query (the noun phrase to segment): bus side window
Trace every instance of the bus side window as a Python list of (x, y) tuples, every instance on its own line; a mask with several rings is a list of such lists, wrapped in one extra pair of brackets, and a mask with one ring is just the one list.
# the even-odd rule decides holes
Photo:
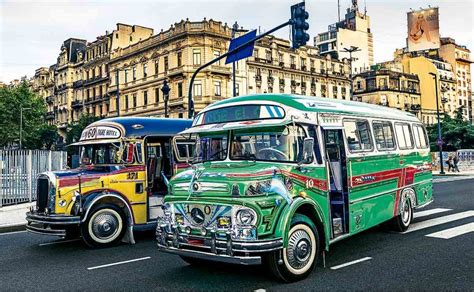
[(413, 132), (415, 140), (416, 147), (420, 149), (428, 148), (428, 144), (427, 142), (425, 129), (420, 125), (413, 125)]
[(322, 164), (322, 156), (321, 154), (319, 140), (318, 142), (317, 130), (316, 126), (309, 126), (308, 128), (308, 132), (310, 137), (314, 138), (314, 147), (315, 157), (318, 164)]
[(392, 125), (390, 122), (384, 121), (373, 121), (372, 123), (374, 132), (375, 142), (378, 150), (391, 150), (395, 149), (395, 143), (393, 130)]
[(404, 150), (409, 149), (413, 149), (414, 147), (413, 138), (411, 130), (410, 125), (406, 123), (395, 123), (395, 129), (397, 140), (398, 146), (399, 144), (399, 149)]
[(347, 141), (348, 147), (351, 152), (364, 151), (371, 151), (373, 148), (369, 125), (367, 120), (344, 120), (343, 125), (344, 123), (344, 130)]

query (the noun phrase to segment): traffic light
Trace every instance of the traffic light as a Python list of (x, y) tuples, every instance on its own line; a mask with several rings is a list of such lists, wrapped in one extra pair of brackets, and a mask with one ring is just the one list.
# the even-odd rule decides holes
[(291, 15), (292, 37), (292, 48), (295, 49), (301, 46), (306, 45), (310, 38), (307, 32), (309, 25), (306, 20), (310, 17), (308, 13), (305, 9), (305, 4), (306, 3), (302, 2), (291, 6)]

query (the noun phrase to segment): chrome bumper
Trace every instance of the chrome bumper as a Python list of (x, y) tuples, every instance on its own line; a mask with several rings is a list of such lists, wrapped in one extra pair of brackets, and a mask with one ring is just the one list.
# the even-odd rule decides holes
[(63, 237), (66, 236), (66, 227), (70, 225), (80, 225), (80, 216), (61, 215), (51, 214), (44, 214), (32, 211), (26, 213), (26, 219), (27, 221), (26, 230), (33, 233), (45, 235), (50, 235), (59, 236)]
[(208, 236), (198, 236), (180, 232), (176, 226), (171, 226), (168, 224), (162, 224), (157, 226), (156, 235), (159, 250), (165, 252), (190, 257), (214, 261), (238, 264), (247, 265), (256, 265), (261, 264), (261, 254), (283, 248), (283, 240), (281, 239), (242, 241), (233, 240), (230, 231), (221, 230), (207, 229)]

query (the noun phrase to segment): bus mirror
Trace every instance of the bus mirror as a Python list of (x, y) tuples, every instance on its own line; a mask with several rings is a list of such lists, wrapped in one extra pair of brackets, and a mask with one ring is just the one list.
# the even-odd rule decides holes
[(303, 154), (301, 163), (308, 163), (312, 162), (313, 158), (314, 139), (315, 138), (309, 137), (307, 138), (305, 138), (303, 144)]

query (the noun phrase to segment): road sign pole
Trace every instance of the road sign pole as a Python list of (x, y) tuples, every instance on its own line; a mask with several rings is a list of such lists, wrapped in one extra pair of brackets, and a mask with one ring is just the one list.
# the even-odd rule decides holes
[(229, 51), (226, 53), (202, 65), (194, 72), (192, 76), (189, 84), (188, 95), (188, 118), (192, 119), (194, 116), (194, 103), (192, 94), (193, 84), (196, 77), (199, 72), (205, 68), (226, 57), (242, 49), (252, 43), (288, 25), (292, 24), (292, 20), (288, 20), (287, 22), (283, 23), (264, 33), (259, 35), (252, 39), (240, 45), (234, 49)]

